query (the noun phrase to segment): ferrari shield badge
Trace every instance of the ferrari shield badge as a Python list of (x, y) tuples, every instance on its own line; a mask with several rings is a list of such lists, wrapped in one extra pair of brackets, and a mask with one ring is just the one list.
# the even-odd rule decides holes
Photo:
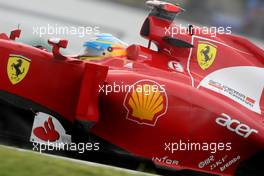
[(127, 119), (137, 123), (139, 124), (143, 124), (147, 125), (154, 126), (160, 117), (166, 114), (168, 101), (166, 92), (164, 87), (155, 82), (148, 80), (149, 81), (144, 80), (140, 81), (139, 81), (130, 87), (131, 88), (129, 92), (128, 92), (124, 101), (124, 105), (127, 110)]
[(31, 60), (22, 56), (16, 55), (10, 55), (7, 66), (7, 71), (8, 77), (10, 81), (13, 85), (17, 84), (23, 80), (26, 76), (29, 70), (31, 62)]
[(208, 42), (202, 41), (204, 42), (199, 42), (198, 47), (197, 54), (197, 58), (199, 66), (204, 70), (208, 69), (214, 62), (217, 54), (217, 46), (214, 45)]

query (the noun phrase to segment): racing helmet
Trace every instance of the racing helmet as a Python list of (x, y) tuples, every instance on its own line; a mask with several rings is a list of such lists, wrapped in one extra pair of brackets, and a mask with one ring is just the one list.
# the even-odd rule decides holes
[(97, 35), (93, 38), (83, 44), (83, 48), (80, 54), (79, 53), (79, 58), (82, 60), (102, 60), (106, 58), (125, 58), (127, 54), (126, 53), (127, 44), (123, 42), (117, 38), (110, 34), (101, 34)]

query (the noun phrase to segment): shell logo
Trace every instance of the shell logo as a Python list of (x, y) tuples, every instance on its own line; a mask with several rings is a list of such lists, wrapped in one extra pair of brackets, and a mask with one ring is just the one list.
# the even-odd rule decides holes
[(163, 86), (159, 84), (154, 81), (148, 80), (140, 80), (130, 87), (133, 88), (127, 93), (125, 98), (124, 101), (124, 106), (127, 110), (127, 114), (126, 119), (127, 119), (142, 125), (146, 125), (155, 126), (159, 118), (165, 114), (166, 114), (168, 106), (168, 100), (164, 85)]

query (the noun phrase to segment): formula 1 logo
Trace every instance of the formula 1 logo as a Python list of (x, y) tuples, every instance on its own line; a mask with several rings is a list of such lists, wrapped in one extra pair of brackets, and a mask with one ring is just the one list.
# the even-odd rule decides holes
[(16, 55), (10, 55), (9, 58), (7, 66), (7, 71), (8, 77), (10, 81), (13, 85), (17, 84), (23, 80), (26, 76), (29, 70), (31, 62), (31, 60), (22, 56)]

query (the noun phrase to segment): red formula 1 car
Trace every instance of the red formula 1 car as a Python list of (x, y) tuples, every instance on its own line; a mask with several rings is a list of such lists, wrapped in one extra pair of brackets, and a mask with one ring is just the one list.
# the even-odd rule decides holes
[[(183, 11), (179, 6), (158, 1), (146, 1), (152, 10), (145, 21), (141, 30), (141, 35), (149, 41), (149, 46), (131, 45), (126, 50), (126, 58), (111, 56), (93, 59), (83, 59), (83, 56), (71, 57), (63, 56), (58, 49), (67, 47), (67, 41), (56, 39), (48, 41), (54, 47), (51, 53), (40, 47), (32, 47), (13, 41), (19, 34), (20, 30), (12, 31), (10, 38), (5, 34), (0, 34), (0, 63), (1, 135), (20, 142), (24, 140), (47, 144), (80, 142), (89, 140), (93, 138), (100, 142), (89, 147), (95, 150), (106, 149), (112, 152), (147, 159), (160, 168), (176, 170), (179, 174), (228, 175), (263, 175), (264, 151), (264, 51), (245, 39), (240, 37), (227, 34), (219, 34), (215, 35), (198, 33), (200, 28), (191, 26), (183, 33), (175, 33), (180, 29), (174, 22), (175, 16)], [(111, 47), (106, 44), (101, 48), (94, 46), (99, 50), (104, 50), (110, 53), (119, 47)], [(157, 46), (157, 50), (150, 49), (153, 43)]]

